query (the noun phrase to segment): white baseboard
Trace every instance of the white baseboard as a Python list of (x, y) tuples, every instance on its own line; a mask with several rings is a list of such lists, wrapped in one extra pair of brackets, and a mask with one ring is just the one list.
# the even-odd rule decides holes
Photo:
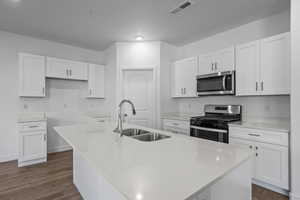
[(17, 160), (18, 156), (16, 155), (10, 155), (6, 156), (0, 156), (0, 163), (7, 162), (15, 160)]
[(291, 192), (290, 195), (290, 200), (300, 200), (300, 195), (296, 195)]
[(289, 196), (289, 191), (283, 189), (269, 184), (256, 180), (252, 179), (252, 183), (262, 187), (268, 189), (277, 193), (278, 193), (282, 194), (286, 196)]
[(68, 145), (64, 146), (60, 146), (51, 148), (48, 149), (48, 153), (52, 153), (61, 152), (72, 150), (72, 147)]

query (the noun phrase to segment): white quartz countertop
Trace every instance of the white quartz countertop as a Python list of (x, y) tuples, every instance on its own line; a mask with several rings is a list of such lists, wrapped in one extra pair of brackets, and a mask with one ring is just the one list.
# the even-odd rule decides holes
[(198, 114), (194, 113), (163, 113), (162, 115), (162, 119), (178, 120), (183, 121), (190, 121), (191, 117), (200, 116), (204, 115), (201, 113), (196, 113)]
[(246, 128), (259, 129), (272, 131), (276, 131), (289, 133), (290, 131), (290, 122), (286, 120), (262, 120), (260, 121), (246, 121), (230, 123), (229, 126), (242, 127)]
[[(91, 124), (73, 126), (55, 127), (55, 130), (79, 153), (96, 169), (97, 173), (104, 178), (118, 191), (130, 200), (134, 200), (142, 197), (143, 200), (182, 200), (199, 191), (220, 178), (250, 158), (253, 153), (246, 148), (243, 148), (233, 145), (226, 144), (179, 135), (177, 135), (167, 132), (144, 128), (143, 129), (162, 133), (171, 136), (171, 138), (153, 142), (142, 142), (126, 136), (121, 137), (117, 134), (113, 132), (114, 125), (110, 124), (103, 126)], [(125, 125), (125, 127), (135, 127), (137, 126)]]
[(44, 112), (29, 112), (27, 113), (20, 113), (18, 117), (18, 121), (19, 123), (34, 122), (41, 121), (45, 121), (47, 120), (46, 115)]

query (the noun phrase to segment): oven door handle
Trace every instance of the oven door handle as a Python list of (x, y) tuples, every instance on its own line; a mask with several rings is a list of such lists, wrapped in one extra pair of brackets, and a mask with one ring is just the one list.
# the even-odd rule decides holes
[(207, 128), (195, 126), (190, 126), (191, 129), (201, 130), (214, 132), (223, 133), (228, 133), (228, 131), (227, 130), (215, 129), (211, 128)]

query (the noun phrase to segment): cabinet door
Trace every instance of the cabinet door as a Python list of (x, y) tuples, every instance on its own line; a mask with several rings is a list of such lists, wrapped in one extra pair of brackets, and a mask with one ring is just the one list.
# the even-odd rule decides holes
[(88, 64), (86, 63), (71, 61), (70, 60), (68, 64), (69, 66), (69, 74), (68, 79), (79, 80), (88, 80)]
[[(248, 148), (253, 151), (254, 154), (255, 151), (255, 145), (252, 141), (244, 140), (236, 138), (234, 138), (230, 137), (229, 139), (229, 143), (231, 144), (238, 145), (242, 147)], [(252, 163), (252, 175), (254, 178), (255, 174), (255, 169), (256, 167), (255, 158), (253, 154), (253, 157), (251, 161)]]
[(44, 97), (45, 95), (45, 57), (36, 55), (33, 55), (21, 53), (19, 55), (19, 96), (32, 97)]
[(49, 77), (54, 78), (67, 79), (69, 74), (68, 67), (69, 69), (69, 65), (67, 61), (62, 59), (53, 58), (47, 57), (47, 71), (46, 76)]
[(215, 54), (215, 65), (214, 67), (215, 71), (219, 72), (228, 71), (233, 71), (235, 68), (235, 56), (234, 47), (230, 47), (219, 51)]
[(213, 73), (215, 72), (214, 63), (214, 55), (212, 54), (205, 54), (207, 55), (203, 55), (199, 56), (199, 58), (198, 75), (203, 75)]
[(183, 89), (184, 85), (182, 76), (181, 75), (182, 68), (181, 66), (181, 62), (179, 61), (175, 62), (174, 61), (172, 68), (172, 96), (175, 97), (182, 97), (183, 95)]
[(272, 95), (289, 94), (290, 92), (290, 49), (290, 33), (286, 33), (264, 39), (261, 42), (261, 77), (260, 88), (263, 94), (268, 95)]
[(35, 132), (28, 132), (20, 133), (19, 140), (19, 161), (28, 161), (36, 159), (44, 158), (46, 157), (47, 149), (47, 145), (46, 132), (42, 131), (41, 132), (37, 131)]
[(259, 41), (256, 41), (240, 45), (236, 47), (236, 92), (238, 96), (247, 95), (257, 95), (258, 93), (258, 89), (259, 65), (260, 53), (259, 49), (260, 49)]
[(196, 97), (197, 95), (196, 87), (197, 83), (196, 77), (197, 75), (198, 61), (197, 57), (193, 57), (191, 58), (185, 59), (182, 63), (181, 75), (183, 80), (183, 88), (184, 96), (187, 97)]
[(88, 97), (91, 98), (104, 98), (104, 79), (105, 67), (100, 65), (90, 64), (89, 65), (89, 76), (88, 81), (89, 93)]
[(256, 158), (256, 162), (255, 179), (274, 185), (287, 190), (289, 189), (289, 177), (288, 173), (289, 169), (288, 165), (289, 161), (288, 156), (289, 156), (288, 151), (288, 147), (284, 147), (277, 145), (268, 144), (262, 143), (256, 143), (256, 150), (257, 154)]

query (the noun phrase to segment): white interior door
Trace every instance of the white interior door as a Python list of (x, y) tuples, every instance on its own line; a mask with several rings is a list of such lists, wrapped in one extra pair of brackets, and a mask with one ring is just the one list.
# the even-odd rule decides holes
[(154, 127), (154, 89), (153, 70), (123, 70), (123, 98), (131, 100), (134, 104), (136, 109), (136, 115), (133, 117), (131, 108), (129, 104), (124, 105), (124, 110), (123, 112), (127, 114), (127, 121), (130, 123), (136, 124), (149, 127)]

